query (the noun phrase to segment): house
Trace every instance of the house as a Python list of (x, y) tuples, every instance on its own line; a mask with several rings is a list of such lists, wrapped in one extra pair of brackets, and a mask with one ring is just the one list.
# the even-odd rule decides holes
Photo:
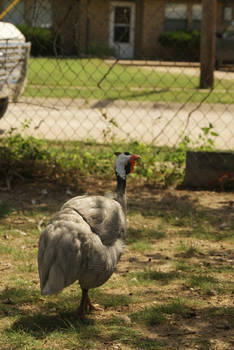
[[(20, 0), (4, 19), (15, 24), (25, 23), (32, 26), (53, 27), (58, 34), (59, 34), (64, 53), (68, 55), (76, 53), (79, 56), (87, 55), (91, 48), (113, 48), (120, 58), (133, 59), (165, 59), (166, 55), (165, 49), (158, 43), (158, 38), (164, 31), (182, 29), (200, 29), (202, 16), (202, 0), (119, 0), (121, 1), (111, 0)], [(217, 31), (221, 31), (225, 29), (234, 18), (234, 0), (217, 0)], [(2, 12), (13, 0), (0, 0), (0, 8)]]

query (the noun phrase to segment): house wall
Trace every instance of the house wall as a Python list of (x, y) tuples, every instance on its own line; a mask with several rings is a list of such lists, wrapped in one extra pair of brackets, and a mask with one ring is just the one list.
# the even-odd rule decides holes
[(90, 45), (97, 46), (106, 47), (108, 46), (109, 24), (109, 0), (100, 0), (98, 1), (92, 0), (89, 1), (88, 14), (88, 26), (89, 34), (87, 39), (88, 48)]
[(136, 12), (135, 31), (135, 48), (134, 46), (135, 57), (136, 59), (140, 59), (142, 58), (144, 54), (143, 49), (143, 21), (144, 15), (143, 17), (144, 9), (144, 1), (140, 0), (136, 0)]
[[(108, 47), (109, 19), (109, 0), (98, 0), (100, 1), (92, 0), (56, 0), (54, 3), (54, 12), (56, 15), (54, 19), (56, 28), (60, 33), (65, 54), (73, 52), (81, 56), (86, 55), (90, 46)], [(65, 20), (64, 15), (68, 12), (70, 7), (71, 9), (69, 16)]]
[(63, 54), (69, 54), (77, 52), (76, 33), (76, 28), (79, 17), (79, 1), (75, 0), (53, 0), (52, 4), (53, 16), (53, 23), (55, 31), (59, 35), (61, 42)]
[(164, 25), (164, 16), (165, 0), (159, 0), (157, 1), (153, 0), (145, 0), (144, 3), (143, 13), (142, 34), (142, 58), (148, 59), (146, 58), (154, 59), (158, 57), (159, 55), (160, 46), (158, 42), (158, 38), (163, 31)]

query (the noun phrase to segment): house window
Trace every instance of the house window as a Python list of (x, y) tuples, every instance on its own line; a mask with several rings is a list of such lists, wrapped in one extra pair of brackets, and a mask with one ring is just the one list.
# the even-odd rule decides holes
[(131, 9), (128, 7), (117, 6), (115, 7), (114, 22), (114, 42), (129, 43), (130, 39), (130, 13)]
[(230, 7), (224, 7), (223, 12), (223, 17), (224, 21), (231, 21), (232, 19), (232, 8)]
[[(2, 21), (7, 22), (9, 22), (16, 25), (23, 24), (25, 23), (24, 16), (25, 11), (25, 7), (24, 0), (21, 0), (6, 14), (2, 20)], [(3, 0), (2, 3), (2, 11), (6, 10), (12, 3), (12, 0)]]
[(34, 0), (30, 2), (30, 22), (33, 27), (51, 28), (53, 24), (52, 15), (52, 0), (43, 0), (37, 1), (39, 0)]
[(187, 16), (188, 8), (186, 4), (180, 3), (167, 3), (165, 6), (165, 30), (183, 30), (187, 29), (187, 25), (188, 21), (187, 20)]
[(194, 4), (192, 7), (192, 29), (200, 30), (201, 28), (202, 12), (202, 5), (198, 4)]

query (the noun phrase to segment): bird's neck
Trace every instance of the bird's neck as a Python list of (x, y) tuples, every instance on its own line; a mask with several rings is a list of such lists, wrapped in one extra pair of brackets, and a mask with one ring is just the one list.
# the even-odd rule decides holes
[(126, 190), (126, 178), (124, 178), (120, 176), (117, 173), (116, 176), (117, 180), (116, 193), (117, 193), (121, 195), (124, 195)]
[(118, 175), (116, 175), (117, 179), (117, 184), (116, 189), (115, 191), (117, 195), (117, 199), (118, 201), (121, 205), (125, 213), (126, 211), (126, 177), (125, 179), (121, 177)]

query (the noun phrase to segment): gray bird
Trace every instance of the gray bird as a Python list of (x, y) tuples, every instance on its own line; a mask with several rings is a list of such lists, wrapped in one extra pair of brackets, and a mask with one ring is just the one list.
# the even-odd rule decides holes
[(74, 282), (78, 281), (82, 291), (82, 296), (78, 312), (79, 316), (83, 319), (85, 314), (96, 308), (91, 303), (88, 294), (89, 289), (97, 287), (105, 283), (111, 276), (123, 252), (126, 232), (126, 197), (125, 193), (126, 185), (126, 175), (133, 171), (136, 159), (140, 158), (140, 155), (126, 153), (114, 153), (117, 157), (115, 165), (115, 170), (117, 181), (116, 191), (106, 196), (96, 195), (86, 195), (74, 197), (65, 203), (60, 210), (52, 218), (40, 236), (38, 255), (38, 266), (40, 281), (40, 286), (42, 295), (47, 295), (56, 294)]

